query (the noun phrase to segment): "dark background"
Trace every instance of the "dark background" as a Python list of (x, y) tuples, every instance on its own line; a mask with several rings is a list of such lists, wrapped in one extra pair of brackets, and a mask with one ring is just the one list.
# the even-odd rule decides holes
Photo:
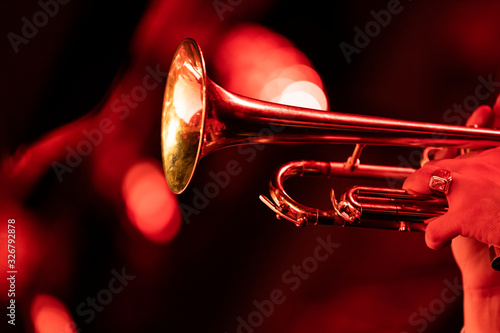
[[(480, 76), (498, 78), (500, 23), (500, 5), (494, 1), (402, 1), (403, 10), (348, 63), (338, 44), (345, 42), (353, 45), (355, 29), (374, 19), (369, 11), (386, 9), (390, 1), (340, 1), (334, 2), (240, 1), (220, 19), (212, 1), (93, 1), (73, 0), (59, 6), (58, 12), (16, 53), (7, 36), (11, 32), (20, 33), (24, 17), (30, 18), (41, 8), (38, 2), (4, 1), (1, 13), (1, 96), (0, 140), (3, 163), (1, 216), (15, 216), (27, 245), (19, 255), (18, 317), (18, 331), (34, 332), (29, 306), (37, 294), (50, 294), (65, 304), (81, 332), (237, 332), (240, 321), (256, 310), (255, 301), (269, 300), (272, 289), (282, 290), (287, 301), (277, 306), (254, 332), (458, 332), (462, 324), (461, 295), (441, 309), (438, 305), (445, 289), (460, 277), (449, 248), (433, 252), (425, 246), (423, 234), (374, 230), (326, 227), (297, 228), (283, 221), (276, 222), (272, 214), (256, 197), (266, 193), (269, 176), (280, 164), (297, 159), (344, 161), (352, 147), (325, 146), (305, 147), (267, 147), (249, 164), (233, 147), (204, 158), (190, 190), (178, 197), (178, 203), (191, 204), (195, 198), (194, 188), (204, 188), (209, 170), (221, 170), (229, 159), (236, 159), (243, 170), (206, 208), (183, 223), (177, 236), (168, 243), (152, 243), (127, 223), (119, 186), (96, 184), (95, 174), (101, 175), (99, 160), (109, 158), (118, 175), (132, 159), (146, 156), (161, 161), (159, 137), (162, 89), (154, 90), (133, 120), (146, 119), (136, 127), (130, 121), (60, 183), (49, 163), (33, 163), (37, 177), (11, 178), (5, 172), (7, 163), (18, 163), (24, 152), (60, 128), (70, 137), (81, 130), (75, 121), (97, 115), (122, 78), (135, 69), (160, 64), (165, 71), (178, 43), (187, 36), (197, 39), (205, 53), (209, 75), (224, 87), (212, 61), (223, 36), (243, 23), (257, 23), (286, 37), (307, 56), (323, 81), (331, 110), (446, 124), (445, 112), (474, 93)], [(136, 278), (88, 323), (75, 309), (108, 285), (113, 271), (123, 269)], [(292, 291), (281, 275), (313, 254), (320, 237), (341, 245)], [(412, 149), (368, 148), (361, 161), (416, 167)], [(321, 180), (292, 182), (293, 190), (313, 204), (327, 204), (330, 185)], [(435, 311), (427, 318), (418, 311), (429, 307)], [(491, 105), (499, 91), (480, 102)], [(340, 179), (334, 186), (340, 188), (349, 182)], [(63, 153), (53, 155), (63, 161)]]

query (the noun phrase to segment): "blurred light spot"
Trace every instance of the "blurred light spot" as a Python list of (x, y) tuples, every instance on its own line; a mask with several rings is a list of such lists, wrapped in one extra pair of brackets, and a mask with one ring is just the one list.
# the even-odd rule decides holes
[(136, 228), (146, 237), (152, 241), (157, 242), (167, 242), (173, 239), (177, 234), (180, 228), (181, 221), (177, 203), (175, 196), (169, 190), (161, 169), (156, 162), (148, 161), (143, 161), (135, 164), (128, 170), (125, 176), (122, 187), (122, 191), (129, 218)]
[(264, 86), (261, 90), (259, 99), (268, 101), (272, 101), (274, 102), (279, 100), (283, 91), (285, 90), (285, 88), (294, 82), (292, 79), (279, 77), (270, 81), (266, 84)]
[(36, 333), (72, 333), (77, 331), (74, 322), (71, 317), (67, 308), (61, 301), (56, 298), (49, 295), (40, 294), (36, 296), (31, 304), (31, 317)]
[[(23, 299), (29, 294), (33, 292), (30, 286), (40, 278), (37, 274), (47, 255), (48, 248), (47, 244), (51, 244), (54, 238), (50, 238), (54, 231), (46, 227), (45, 220), (33, 212), (27, 210), (24, 202), (12, 199), (10, 190), (5, 193), (0, 193), (0, 221), (5, 221), (5, 231), (0, 231), (0, 245), (4, 250), (6, 261), (0, 261), (0, 271), (6, 272), (13, 269), (8, 267), (7, 256), (8, 235), (7, 228), (7, 220), (15, 218), (15, 243), (11, 244), (15, 246), (15, 269), (23, 274), (17, 274), (15, 283), (16, 287), (16, 298)], [(9, 290), (10, 281), (3, 277), (0, 281), (0, 290)], [(60, 262), (59, 257), (56, 259), (52, 256), (52, 261), (62, 268), (61, 274), (66, 268), (67, 264)], [(0, 302), (4, 301), (8, 301), (8, 292), (0, 293)], [(58, 242), (58, 250), (66, 249)], [(47, 270), (49, 265), (43, 266)]]
[(215, 65), (226, 89), (247, 96), (277, 103), (317, 109), (326, 110), (328, 105), (321, 78), (311, 66), (310, 62), (306, 56), (284, 37), (261, 26), (253, 25), (244, 25), (231, 31), (219, 46), (215, 60)]
[(299, 82), (295, 82), (287, 86), (283, 91), (277, 103), (278, 103), (321, 110), (327, 110), (327, 102), (326, 97), (321, 88), (315, 84), (310, 82), (304, 81)]
[(282, 70), (279, 76), (283, 78), (288, 78), (294, 81), (308, 81), (313, 83), (323, 89), (322, 83), (321, 79), (319, 75), (313, 68), (308, 65), (300, 64), (296, 64), (298, 65), (293, 65), (289, 66)]

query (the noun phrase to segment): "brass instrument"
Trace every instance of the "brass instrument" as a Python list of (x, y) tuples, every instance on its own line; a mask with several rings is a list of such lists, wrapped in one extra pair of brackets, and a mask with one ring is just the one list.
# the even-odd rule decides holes
[[(281, 218), (288, 220), (299, 226), (321, 224), (392, 229), (403, 231), (425, 231), (425, 219), (445, 213), (447, 209), (446, 199), (434, 196), (416, 196), (399, 189), (364, 187), (356, 186), (347, 189), (338, 200), (331, 192), (332, 210), (323, 210), (306, 206), (292, 199), (284, 189), (283, 182), (290, 177), (316, 175), (328, 176), (337, 175), (360, 178), (404, 179), (416, 170), (409, 168), (360, 164), (358, 159), (365, 145), (465, 148), (482, 149), (500, 146), (500, 131), (392, 119), (321, 111), (266, 102), (237, 95), (226, 91), (207, 77), (202, 52), (195, 41), (186, 38), (179, 46), (172, 60), (165, 91), (162, 119), (162, 156), (165, 175), (170, 189), (177, 194), (182, 193), (190, 183), (198, 163), (201, 158), (221, 148), (243, 144), (284, 143), (309, 143), (354, 144), (356, 149), (346, 162), (297, 161), (288, 163), (278, 170), (270, 183), (270, 199), (264, 196), (259, 198)], [(500, 257), (491, 262), (496, 269), (500, 269)], [(499, 249), (491, 246), (492, 254)]]

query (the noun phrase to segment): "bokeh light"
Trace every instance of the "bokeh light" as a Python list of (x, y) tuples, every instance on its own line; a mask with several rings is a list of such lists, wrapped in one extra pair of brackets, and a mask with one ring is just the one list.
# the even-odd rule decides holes
[(31, 316), (34, 327), (36, 333), (72, 333), (77, 332), (74, 322), (71, 317), (67, 308), (60, 300), (52, 296), (45, 294), (37, 294), (31, 304)]
[(122, 191), (127, 210), (127, 213), (134, 226), (146, 237), (152, 241), (161, 243), (171, 241), (177, 234), (181, 225), (180, 215), (177, 208), (177, 202), (175, 197), (169, 190), (158, 162), (146, 160), (135, 163), (127, 172), (123, 182)]
[[(226, 88), (231, 91), (251, 97), (282, 104), (325, 110), (328, 108), (327, 99), (323, 89), (321, 78), (313, 68), (307, 57), (286, 38), (266, 28), (256, 25), (244, 25), (231, 31), (219, 46), (215, 64), (217, 71), (221, 73)], [(247, 45), (252, 45), (251, 49)], [(245, 76), (245, 80), (240, 79)]]
[(311, 82), (307, 81), (300, 81), (291, 83), (284, 89), (276, 102), (283, 104), (316, 109), (321, 110), (326, 110), (327, 106), (327, 102), (326, 97), (322, 89), (315, 84)]

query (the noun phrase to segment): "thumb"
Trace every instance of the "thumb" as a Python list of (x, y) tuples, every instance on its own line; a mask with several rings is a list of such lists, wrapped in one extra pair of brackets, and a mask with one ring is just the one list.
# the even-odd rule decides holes
[(460, 234), (460, 229), (457, 224), (457, 218), (448, 212), (442, 216), (429, 220), (427, 227), (426, 226), (425, 239), (426, 243), (429, 248), (436, 250), (446, 245), (454, 238)]

